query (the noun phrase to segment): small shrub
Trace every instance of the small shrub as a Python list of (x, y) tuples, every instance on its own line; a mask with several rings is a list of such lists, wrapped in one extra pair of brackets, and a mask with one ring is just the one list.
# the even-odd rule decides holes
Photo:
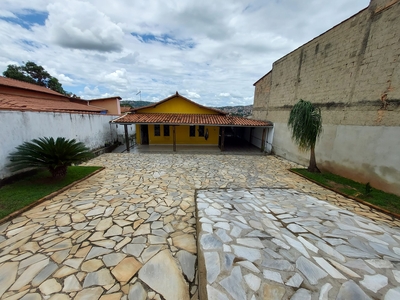
[(368, 183), (367, 182), (365, 186), (365, 190), (364, 194), (367, 196), (369, 196), (371, 194), (372, 190), (372, 188), (369, 182)]
[(34, 139), (30, 142), (25, 142), (16, 148), (17, 150), (9, 155), (10, 162), (9, 166), (12, 171), (15, 171), (28, 168), (48, 169), (52, 175), (53, 178), (64, 178), (66, 174), (68, 166), (79, 163), (94, 156), (87, 147), (83, 143), (78, 142), (74, 139), (70, 140), (59, 136), (57, 139), (44, 137), (38, 139)]

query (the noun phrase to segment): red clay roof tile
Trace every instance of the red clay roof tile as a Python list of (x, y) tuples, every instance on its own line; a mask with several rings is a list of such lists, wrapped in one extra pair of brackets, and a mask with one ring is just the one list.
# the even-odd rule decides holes
[(0, 76), (0, 87), (1, 85), (5, 86), (18, 88), (27, 90), (31, 90), (39, 92), (61, 96), (68, 98), (68, 97), (52, 90), (48, 88), (41, 86), (13, 79)]
[(228, 126), (264, 127), (268, 127), (274, 125), (268, 121), (262, 121), (256, 120), (233, 116), (205, 114), (180, 114), (146, 113), (131, 113), (111, 121), (114, 123), (149, 124), (162, 124), (177, 125), (181, 124), (188, 125), (205, 125)]
[(5, 94), (0, 94), (0, 110), (19, 110), (42, 111), (69, 111), (90, 112), (94, 112), (99, 113), (106, 109), (92, 106), (89, 106), (68, 101), (61, 101), (44, 99), (36, 98), (31, 98), (22, 96)]

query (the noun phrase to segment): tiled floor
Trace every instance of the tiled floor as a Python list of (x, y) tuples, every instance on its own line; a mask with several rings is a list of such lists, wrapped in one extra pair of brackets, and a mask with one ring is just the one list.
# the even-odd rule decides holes
[[(380, 224), (399, 226), (399, 221), (311, 183), (286, 170), (295, 164), (269, 156), (177, 154), (105, 154), (94, 159), (86, 164), (106, 166), (105, 170), (9, 222), (0, 225), (0, 299), (137, 299), (198, 299), (196, 211), (195, 202), (196, 191), (213, 189), (289, 188), (328, 202), (339, 207), (373, 219)], [(392, 285), (393, 276), (385, 275)]]

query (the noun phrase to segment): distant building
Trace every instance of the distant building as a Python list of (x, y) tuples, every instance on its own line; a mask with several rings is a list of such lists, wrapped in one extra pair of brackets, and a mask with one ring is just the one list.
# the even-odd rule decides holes
[(0, 76), (0, 110), (36, 111), (59, 112), (73, 112), (96, 113), (108, 113), (106, 108), (91, 106), (87, 104), (76, 103), (70, 100), (72, 99), (48, 88)]
[(119, 115), (121, 114), (121, 110), (120, 103), (121, 97), (117, 96), (113, 96), (113, 97), (102, 98), (86, 100), (82, 99), (71, 98), (71, 101), (88, 105), (95, 107), (98, 107), (103, 108), (107, 110), (107, 114), (112, 114)]
[(301, 99), (310, 101), (322, 109), (323, 125), (322, 136), (316, 147), (317, 162), (320, 168), (364, 183), (370, 182), (372, 186), (400, 195), (400, 34), (400, 0), (372, 0), (368, 7), (273, 63), (273, 69), (254, 84), (255, 88), (253, 114), (254, 118), (274, 121), (273, 151), (278, 155), (305, 165), (308, 161), (310, 155), (300, 152), (291, 139), (287, 124), (291, 107)]
[(78, 98), (74, 98), (63, 95), (48, 88), (25, 82), (0, 76), (0, 109), (7, 110), (15, 110), (46, 111), (69, 112), (82, 112), (121, 115), (120, 101), (122, 99), (118, 96), (103, 98), (86, 100)]

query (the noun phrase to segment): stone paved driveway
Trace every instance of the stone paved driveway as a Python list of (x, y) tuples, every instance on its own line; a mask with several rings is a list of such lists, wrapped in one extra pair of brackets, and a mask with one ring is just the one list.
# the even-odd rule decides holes
[(400, 222), (311, 183), (287, 171), (293, 164), (277, 158), (263, 156), (151, 154), (104, 154), (86, 164), (106, 166), (105, 170), (47, 202), (43, 203), (10, 222), (0, 225), (0, 299), (171, 299), (198, 299), (198, 294), (195, 201), (195, 189), (224, 188), (250, 188), (259, 187), (292, 188), (391, 226), (399, 226)]

